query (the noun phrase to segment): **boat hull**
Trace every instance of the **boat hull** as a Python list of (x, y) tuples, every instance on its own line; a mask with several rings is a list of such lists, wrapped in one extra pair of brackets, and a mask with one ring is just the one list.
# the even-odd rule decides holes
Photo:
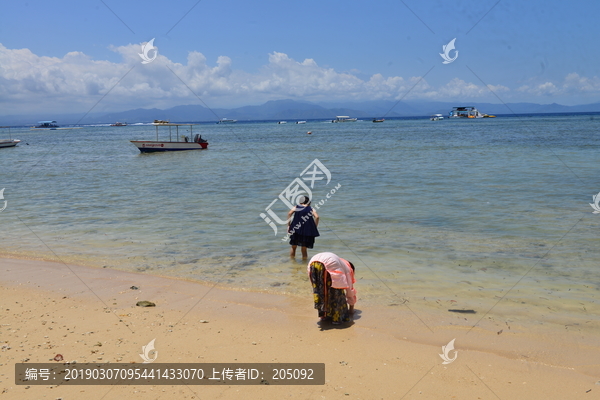
[(52, 128), (45, 128), (33, 127), (29, 129), (32, 130), (42, 130), (46, 131), (53, 130), (69, 130), (80, 129), (84, 129), (81, 127), (68, 127), (60, 128), (62, 127)]
[(130, 141), (143, 153), (174, 151), (199, 150), (207, 149), (209, 143), (205, 142), (201, 143), (191, 142), (172, 142), (150, 141)]
[(0, 148), (11, 147), (15, 147), (19, 142), (20, 144), (20, 140), (13, 139), (15, 140), (10, 139), (8, 140), (0, 140)]

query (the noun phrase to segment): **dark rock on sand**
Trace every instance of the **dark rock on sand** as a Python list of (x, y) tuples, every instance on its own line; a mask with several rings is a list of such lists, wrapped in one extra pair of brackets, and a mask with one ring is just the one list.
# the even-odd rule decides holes
[(154, 307), (156, 306), (155, 303), (148, 301), (140, 301), (136, 303), (136, 306), (145, 307)]
[(474, 310), (466, 310), (452, 309), (447, 310), (450, 312), (463, 313), (474, 314), (477, 312)]

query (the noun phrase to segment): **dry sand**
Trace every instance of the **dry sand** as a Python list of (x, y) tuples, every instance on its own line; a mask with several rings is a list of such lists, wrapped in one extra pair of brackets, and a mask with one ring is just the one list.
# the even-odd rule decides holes
[[(226, 290), (191, 282), (140, 274), (38, 261), (0, 258), (0, 346), (0, 399), (298, 399), (600, 399), (600, 342), (589, 331), (542, 326), (525, 328), (488, 320), (472, 330), (464, 315), (436, 315), (402, 307), (362, 307), (359, 300), (355, 322), (344, 327), (319, 326), (310, 298)], [(48, 362), (57, 354), (63, 354), (65, 361), (90, 362), (140, 362), (141, 347), (154, 338), (160, 363), (198, 362), (242, 363), (261, 362), (326, 363), (326, 384), (318, 386), (54, 386), (16, 386), (14, 379), (15, 362)], [(456, 338), (457, 359), (452, 364), (442, 365), (441, 346)], [(157, 307), (145, 308), (134, 306), (140, 300), (153, 301)]]

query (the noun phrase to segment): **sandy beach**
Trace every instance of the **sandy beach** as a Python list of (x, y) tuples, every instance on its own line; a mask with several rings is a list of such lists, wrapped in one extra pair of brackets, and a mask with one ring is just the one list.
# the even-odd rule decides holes
[[(338, 399), (600, 399), (600, 381), (599, 341), (587, 331), (552, 327), (530, 328), (504, 325), (497, 321), (487, 321), (470, 330), (468, 316), (449, 314), (445, 316), (416, 312), (402, 305), (379, 308), (362, 308), (359, 300), (354, 322), (345, 326), (320, 325), (311, 298), (228, 290), (186, 281), (135, 273), (41, 261), (3, 258), (0, 262), (2, 310), (0, 322), (0, 399), (184, 399), (207, 398), (232, 399), (279, 399), (283, 398)], [(206, 386), (17, 386), (14, 380), (15, 363), (50, 362), (59, 353), (67, 361), (109, 363), (141, 363), (141, 348), (154, 338), (159, 363), (241, 363), (262, 362), (326, 363), (326, 384), (321, 386), (277, 386), (269, 385), (216, 387)], [(454, 338), (457, 357), (453, 363), (442, 365), (441, 347)], [(157, 307), (137, 307), (136, 303), (143, 300), (153, 301)]]

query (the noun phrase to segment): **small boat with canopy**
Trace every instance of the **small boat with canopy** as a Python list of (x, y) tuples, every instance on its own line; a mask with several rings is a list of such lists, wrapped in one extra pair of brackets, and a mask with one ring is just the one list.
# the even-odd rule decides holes
[[(196, 150), (208, 149), (208, 141), (204, 140), (200, 134), (193, 134), (193, 128), (194, 124), (185, 124), (171, 123), (164, 121), (156, 121), (152, 124), (156, 127), (156, 141), (148, 141), (130, 140), (142, 153), (173, 151)], [(159, 140), (159, 126), (169, 126), (169, 140)], [(179, 127), (189, 127), (189, 136), (179, 134)], [(174, 133), (172, 127), (175, 127)]]

